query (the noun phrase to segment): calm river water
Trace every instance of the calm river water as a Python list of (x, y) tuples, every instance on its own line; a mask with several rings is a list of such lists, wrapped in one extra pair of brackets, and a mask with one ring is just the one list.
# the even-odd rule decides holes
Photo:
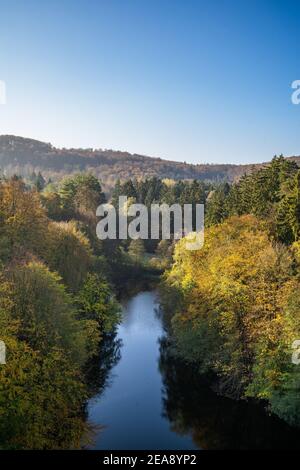
[(217, 396), (204, 381), (187, 366), (181, 363), (171, 355), (166, 332), (164, 331), (159, 310), (159, 300), (156, 291), (138, 293), (123, 304), (123, 320), (115, 337), (108, 340), (102, 352), (101, 366), (93, 375), (95, 396), (88, 403), (88, 421), (97, 427), (92, 448), (110, 450), (160, 450), (227, 449), (300, 448), (300, 432), (289, 427), (276, 418), (267, 415), (261, 406), (242, 402), (237, 402)]

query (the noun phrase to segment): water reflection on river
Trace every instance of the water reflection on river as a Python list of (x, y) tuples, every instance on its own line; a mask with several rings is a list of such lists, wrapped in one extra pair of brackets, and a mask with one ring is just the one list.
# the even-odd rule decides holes
[(88, 403), (88, 415), (90, 423), (100, 426), (95, 436), (93, 448), (110, 450), (121, 449), (140, 449), (151, 450), (170, 449), (175, 450), (243, 448), (300, 448), (300, 432), (290, 428), (276, 418), (268, 416), (260, 406), (238, 402), (219, 397), (211, 391), (208, 385), (189, 367), (179, 361), (172, 355), (159, 313), (158, 297), (155, 291), (138, 293), (123, 305), (123, 320), (115, 337), (108, 339), (103, 347), (101, 368), (90, 378), (95, 396)]

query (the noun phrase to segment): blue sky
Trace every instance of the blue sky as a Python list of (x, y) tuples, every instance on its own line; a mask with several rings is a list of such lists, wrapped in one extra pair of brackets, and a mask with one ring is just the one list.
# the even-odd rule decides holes
[(78, 147), (111, 148), (177, 160), (198, 163), (206, 162), (241, 163), (267, 161), (276, 153), (300, 154), (300, 107), (291, 103), (291, 83), (300, 77), (300, 1), (250, 0), (102, 0), (43, 0), (0, 0), (0, 79), (6, 82), (8, 104), (0, 106), (0, 133), (21, 135), (46, 141), (60, 147)]

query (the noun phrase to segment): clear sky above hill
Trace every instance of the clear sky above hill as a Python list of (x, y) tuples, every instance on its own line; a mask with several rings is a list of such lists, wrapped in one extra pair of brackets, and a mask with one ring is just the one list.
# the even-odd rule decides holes
[(275, 153), (300, 154), (300, 107), (291, 103), (291, 83), (300, 77), (299, 45), (300, 41), (300, 2), (285, 0), (223, 0), (216, 1), (202, 0), (84, 0), (26, 0), (0, 0), (0, 79), (7, 83), (7, 105), (0, 105), (0, 134), (13, 134), (40, 139), (61, 147), (85, 147), (110, 148), (196, 163), (206, 162), (245, 163), (269, 160)]

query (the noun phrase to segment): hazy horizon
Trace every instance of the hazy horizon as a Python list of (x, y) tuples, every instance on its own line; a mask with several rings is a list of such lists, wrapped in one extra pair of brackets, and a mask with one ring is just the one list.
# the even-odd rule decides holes
[[(6, 136), (10, 136), (18, 138), (34, 140), (48, 144), (52, 145), (55, 148), (60, 150), (64, 149), (71, 150), (87, 150), (91, 149), (95, 151), (110, 151), (126, 153), (157, 159), (173, 162), (180, 163), (186, 162), (185, 163), (193, 165), (201, 164), (206, 165), (206, 164), (213, 165), (249, 165), (256, 164), (267, 163), (271, 161), (275, 154), (268, 158), (261, 161), (241, 162), (228, 162), (218, 161), (214, 162), (204, 161), (194, 162), (187, 160), (189, 159), (183, 160), (178, 159), (178, 160), (172, 159), (167, 156), (153, 155), (136, 151), (130, 151), (122, 149), (116, 148), (93, 147), (89, 146), (83, 147), (67, 147), (66, 145), (58, 146), (60, 145), (55, 145), (51, 142), (46, 140), (41, 140), (30, 136), (26, 136), (11, 134), (0, 134), (0, 138)], [(296, 157), (300, 156), (300, 155), (295, 154), (293, 155), (282, 155), (285, 157)], [(278, 156), (281, 154), (277, 153), (276, 155)]]

